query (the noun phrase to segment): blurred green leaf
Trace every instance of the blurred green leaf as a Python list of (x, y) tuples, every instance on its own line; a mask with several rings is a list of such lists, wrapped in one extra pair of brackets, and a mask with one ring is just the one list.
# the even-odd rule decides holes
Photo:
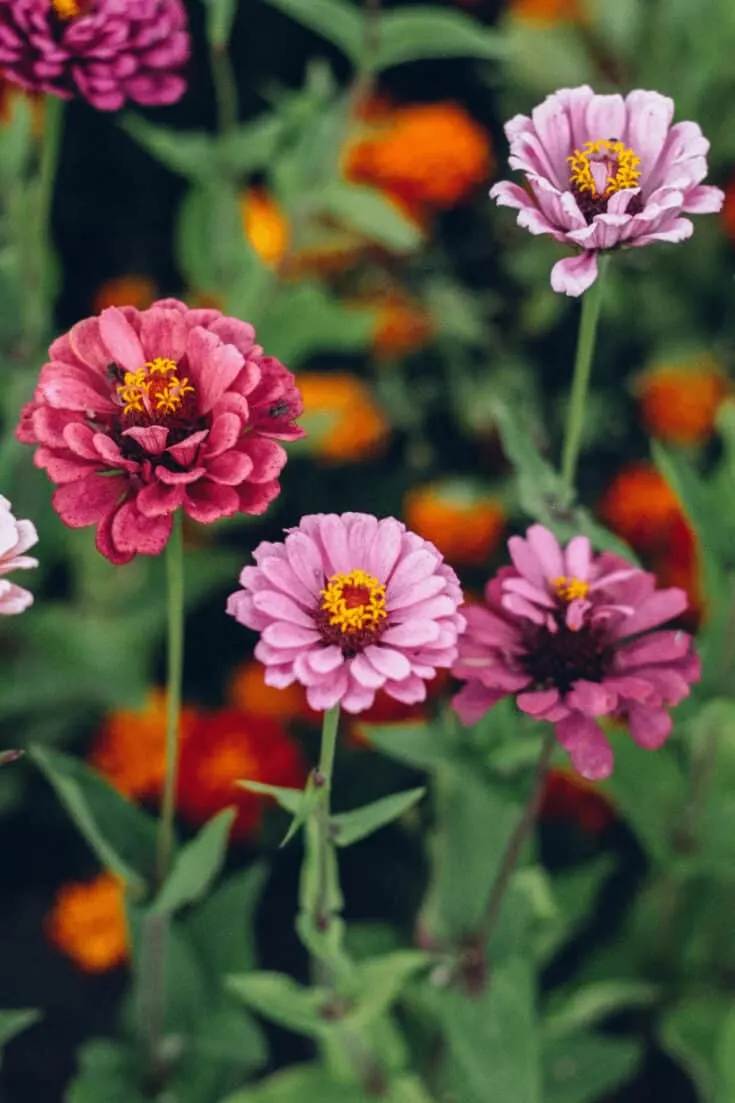
[(378, 243), (395, 252), (410, 252), (418, 248), (423, 240), (423, 234), (416, 224), (403, 214), (397, 206), (376, 189), (335, 179), (320, 192), (319, 203), (322, 211), (335, 218), (345, 226), (359, 232), (365, 239)]
[(171, 913), (188, 904), (194, 903), (206, 894), (221, 870), (225, 860), (230, 831), (236, 812), (233, 807), (222, 811), (209, 820), (194, 839), (179, 849), (175, 857), (172, 869), (152, 906), (154, 911), (160, 913)]
[(602, 1020), (611, 1014), (633, 1007), (649, 1006), (658, 996), (658, 986), (642, 981), (618, 980), (611, 979), (581, 986), (576, 983), (570, 987), (570, 991), (556, 994), (551, 1000), (545, 1016), (543, 1032), (550, 1045), (585, 1029), (599, 1025)]
[(317, 353), (362, 351), (368, 347), (374, 328), (374, 311), (344, 306), (340, 301), (315, 284), (304, 283), (280, 291), (261, 322), (258, 333), (259, 341), (274, 355), (292, 368), (297, 368), (309, 357)]
[(431, 964), (432, 959), (429, 954), (416, 950), (398, 950), (361, 963), (356, 972), (355, 986), (356, 1008), (345, 1017), (345, 1021), (361, 1028), (380, 1016), (389, 1009), (398, 998), (408, 981), (418, 972)]
[(317, 1038), (330, 1029), (330, 1018), (322, 1013), (322, 1009), (329, 1004), (329, 995), (326, 990), (314, 987), (305, 988), (289, 977), (279, 972), (262, 972), (229, 976), (226, 981), (226, 990), (251, 1009), (266, 1018), (297, 1033)]
[(379, 71), (408, 62), (433, 58), (454, 57), (468, 57), (493, 61), (506, 53), (504, 38), (498, 31), (486, 27), (462, 13), (429, 6), (418, 6), (404, 9), (389, 10), (381, 14), (379, 25), (379, 44), (374, 68)]
[(32, 1026), (42, 1018), (42, 1012), (32, 1009), (14, 1009), (12, 1010), (0, 1010), (0, 1047), (4, 1046), (16, 1036)]
[(159, 161), (178, 174), (199, 182), (210, 180), (218, 171), (215, 136), (202, 131), (180, 131), (156, 125), (137, 115), (129, 114), (124, 116), (120, 124), (125, 132)]
[(610, 854), (604, 853), (576, 868), (558, 872), (553, 879), (553, 894), (557, 910), (539, 936), (539, 947), (542, 960), (547, 961), (568, 941), (576, 935), (588, 920), (601, 887), (613, 868), (615, 863)]
[(641, 1059), (641, 1044), (633, 1040), (605, 1037), (593, 1034), (582, 1034), (557, 1040), (545, 1047), (544, 1058), (544, 1103), (597, 1103), (633, 1076)]
[(643, 848), (653, 860), (664, 863), (672, 854), (674, 828), (685, 805), (688, 793), (687, 780), (670, 748), (663, 748), (655, 752), (640, 748), (625, 731), (613, 734), (615, 765), (612, 775), (601, 784), (601, 788), (637, 836)]
[(198, 1103), (219, 1098), (223, 1091), (233, 1090), (250, 1074), (264, 1065), (268, 1059), (267, 1043), (262, 1030), (249, 1013), (226, 997), (219, 1003), (202, 1006), (198, 1022), (187, 1040), (186, 1051), (177, 1066), (175, 1075), (170, 1086), (177, 1103)]
[(720, 1046), (723, 1039), (728, 1041), (728, 1035), (724, 1031), (732, 1012), (732, 1001), (727, 997), (711, 992), (686, 996), (663, 1016), (660, 1023), (659, 1033), (662, 1044), (672, 1057), (681, 1063), (695, 1084), (701, 1103), (730, 1103), (731, 1095), (722, 1093), (719, 1070)]
[(422, 722), (418, 723), (411, 722), (397, 725), (359, 724), (360, 735), (382, 753), (408, 765), (422, 770), (433, 771), (451, 757), (451, 747), (443, 735), (439, 725)]
[(287, 788), (272, 785), (253, 780), (242, 779), (235, 782), (238, 786), (254, 793), (273, 797), (280, 807), (295, 816), (299, 815), (305, 802), (305, 792), (299, 789)]
[(330, 821), (336, 846), (347, 847), (371, 834), (401, 816), (422, 798), (426, 790), (421, 787), (401, 793), (393, 794), (352, 811), (332, 816)]
[(78, 1054), (79, 1069), (65, 1095), (65, 1103), (121, 1103), (145, 1103), (146, 1097), (139, 1085), (140, 1062), (137, 1054), (120, 1043), (105, 1039), (93, 1039), (83, 1045)]
[(82, 761), (57, 751), (33, 745), (29, 750), (29, 757), (46, 777), (73, 821), (103, 865), (124, 880), (131, 891), (140, 893), (154, 877), (156, 832), (154, 820), (140, 808), (129, 801)]
[(358, 10), (350, 3), (343, 0), (309, 0), (308, 5), (299, 0), (266, 0), (269, 4), (330, 42), (345, 53), (353, 62), (358, 63), (361, 57), (363, 40), (362, 19)]

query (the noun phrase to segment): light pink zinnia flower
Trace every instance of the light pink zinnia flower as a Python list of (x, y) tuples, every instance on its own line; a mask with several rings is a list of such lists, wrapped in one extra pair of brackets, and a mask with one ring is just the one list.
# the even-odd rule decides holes
[(457, 577), (433, 545), (407, 530), (400, 521), (358, 513), (308, 515), (278, 543), (262, 542), (253, 553), (257, 566), (245, 566), (239, 579), (243, 589), (230, 595), (226, 611), (244, 625), (261, 633), (254, 655), (266, 666), (265, 682), (280, 689), (297, 681), (306, 686), (309, 705), (319, 712), (339, 704), (349, 713), (359, 713), (371, 706), (378, 688), (407, 705), (426, 699), (425, 680), (434, 678), (437, 667), (449, 667), (457, 655), (457, 638), (466, 621), (458, 611), (462, 596)]
[(657, 590), (654, 577), (610, 553), (593, 555), (587, 537), (575, 536), (563, 551), (548, 529), (534, 524), (523, 537), (510, 538), (509, 549), (514, 566), (502, 568), (485, 589), (486, 606), (471, 606), (467, 611), (468, 630), (459, 642), (459, 656), (451, 672), (467, 682), (452, 702), (464, 724), (474, 723), (504, 696), (515, 693), (517, 706), (529, 716), (554, 723), (557, 737), (580, 774), (591, 781), (607, 777), (614, 768), (610, 744), (594, 719), (606, 715), (626, 721), (633, 739), (643, 748), (658, 749), (670, 734), (673, 720), (666, 710), (688, 696), (691, 684), (700, 677), (700, 662), (688, 633), (676, 630), (652, 631), (687, 608), (686, 594), (678, 588)]
[(190, 48), (186, 11), (181, 0), (0, 0), (0, 66), (5, 77), (31, 91), (44, 92), (67, 100), (79, 94), (100, 110), (118, 110), (128, 100), (151, 106), (174, 103), (182, 96), (187, 84), (178, 71), (189, 58)]
[(530, 118), (518, 114), (504, 127), (510, 144), (510, 166), (525, 173), (529, 191), (507, 181), (496, 183), (489, 194), (501, 205), (518, 209), (518, 223), (534, 234), (547, 234), (582, 251), (576, 256), (558, 261), (551, 271), (552, 289), (573, 296), (580, 296), (597, 278), (597, 252), (624, 246), (639, 247), (657, 241), (682, 242), (694, 232), (692, 222), (680, 215), (717, 212), (725, 199), (721, 189), (700, 184), (706, 175), (709, 145), (696, 122), (683, 122), (670, 126), (675, 106), (671, 99), (653, 91), (634, 90), (625, 99), (619, 94), (597, 95), (587, 86), (557, 91), (534, 109)]
[(39, 445), (34, 461), (58, 485), (52, 503), (63, 521), (71, 527), (97, 526), (97, 547), (112, 563), (123, 564), (138, 554), (160, 554), (169, 539), (173, 514), (180, 506), (194, 520), (206, 524), (237, 513), (262, 514), (280, 489), (278, 478), (287, 456), (275, 439), (292, 440), (305, 435), (293, 422), (302, 412), (301, 397), (292, 376), (279, 361), (264, 355), (252, 326), (211, 309), (191, 309), (174, 299), (157, 301), (147, 310), (111, 307), (79, 323), (52, 344), (32, 401), (25, 408), (15, 435), (25, 443)]
[(4, 497), (0, 495), (0, 615), (9, 615), (21, 613), (33, 603), (33, 595), (28, 591), (3, 577), (14, 570), (38, 567), (38, 560), (23, 553), (36, 544), (38, 539), (35, 527), (30, 520), (16, 520), (11, 509), (11, 503)]

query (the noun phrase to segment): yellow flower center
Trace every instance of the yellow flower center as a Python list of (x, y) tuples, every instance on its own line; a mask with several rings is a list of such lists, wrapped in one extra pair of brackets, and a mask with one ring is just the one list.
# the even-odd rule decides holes
[(51, 0), (51, 5), (58, 18), (64, 21), (68, 21), (78, 17), (82, 14), (82, 9), (76, 0)]
[(123, 415), (136, 413), (150, 416), (175, 414), (179, 411), (186, 395), (195, 393), (195, 389), (189, 382), (188, 377), (178, 378), (176, 361), (159, 357), (146, 363), (145, 367), (133, 372), (125, 372), (123, 383), (115, 388), (123, 403)]
[(600, 139), (585, 142), (583, 150), (575, 149), (573, 155), (567, 158), (570, 166), (570, 183), (578, 193), (587, 193), (592, 199), (607, 199), (617, 191), (638, 186), (641, 173), (639, 167), (641, 160), (632, 149), (625, 146), (622, 141), (615, 139)]
[(328, 625), (338, 628), (343, 633), (360, 631), (375, 627), (388, 616), (385, 607), (386, 597), (385, 586), (372, 576), (359, 569), (346, 574), (336, 574), (329, 579), (326, 588), (319, 593), (322, 599), (320, 608), (328, 616)]
[(556, 593), (561, 600), (569, 603), (577, 599), (581, 599), (586, 597), (589, 591), (589, 583), (575, 577), (561, 576), (550, 581)]

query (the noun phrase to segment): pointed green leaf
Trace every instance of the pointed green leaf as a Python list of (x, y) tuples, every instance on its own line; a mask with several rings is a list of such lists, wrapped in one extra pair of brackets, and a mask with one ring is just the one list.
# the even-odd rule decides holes
[(608, 1037), (592, 1034), (581, 1034), (560, 1040), (556, 1040), (546, 1048), (544, 1056), (544, 1103), (598, 1103), (633, 1076), (642, 1056), (642, 1047), (638, 1041)]
[(327, 40), (341, 50), (355, 63), (359, 62), (362, 51), (363, 35), (361, 14), (353, 5), (345, 0), (309, 0), (308, 4), (300, 0), (268, 0), (268, 3)]
[(366, 837), (401, 816), (422, 798), (426, 790), (422, 787), (385, 797), (355, 810), (332, 816), (330, 823), (331, 829), (336, 846), (346, 847)]
[(106, 1039), (92, 1039), (81, 1048), (78, 1055), (79, 1069), (64, 1097), (66, 1103), (119, 1103), (145, 1103), (145, 1096), (140, 1086), (139, 1065), (135, 1052), (116, 1042)]
[(179, 131), (155, 125), (136, 115), (131, 114), (124, 117), (121, 124), (123, 130), (154, 157), (174, 172), (190, 179), (199, 181), (211, 179), (217, 173), (216, 141), (212, 135), (202, 131)]
[(356, 976), (355, 985), (357, 1008), (345, 1018), (362, 1027), (384, 1014), (398, 998), (406, 984), (415, 974), (432, 963), (432, 956), (426, 952), (414, 950), (398, 950), (370, 960), (360, 964)]
[(505, 54), (503, 36), (461, 13), (427, 6), (385, 11), (381, 16), (379, 27), (379, 44), (375, 69), (379, 71), (411, 61), (448, 57), (466, 57), (494, 60)]
[(318, 353), (363, 351), (369, 345), (375, 325), (374, 312), (369, 309), (349, 307), (317, 285), (303, 282), (296, 286), (281, 290), (269, 305), (268, 311), (260, 323), (259, 339), (269, 351), (291, 367), (297, 367), (308, 357)]
[(105, 868), (121, 877), (133, 891), (140, 892), (153, 880), (155, 869), (156, 830), (154, 820), (140, 808), (125, 798), (98, 774), (79, 759), (48, 748), (33, 745), (29, 750), (29, 756), (51, 784), (68, 813)]
[(651, 858), (662, 864), (671, 857), (673, 843), (671, 829), (672, 817), (680, 815), (680, 810), (686, 806), (689, 786), (678, 756), (667, 746), (654, 754), (640, 747), (626, 734), (614, 740), (615, 768), (612, 775), (601, 784), (602, 791), (619, 811)]
[(43, 1016), (40, 1011), (32, 1009), (16, 1009), (12, 1010), (0, 1010), (0, 1046), (4, 1046), (16, 1036), (24, 1031), (38, 1021)]
[(194, 902), (203, 897), (220, 872), (225, 859), (230, 829), (236, 814), (235, 808), (228, 808), (214, 816), (201, 830), (195, 838), (180, 849), (176, 856), (170, 873), (154, 902), (153, 909), (156, 913), (171, 913), (183, 906)]
[(345, 226), (356, 231), (365, 238), (396, 252), (409, 252), (418, 248), (422, 243), (423, 235), (416, 225), (400, 212), (398, 208), (376, 189), (334, 180), (319, 194), (319, 207), (327, 214), (332, 216)]
[(729, 996), (712, 993), (687, 996), (664, 1014), (660, 1024), (660, 1037), (663, 1047), (673, 1058), (681, 1063), (695, 1085), (702, 1103), (725, 1103), (730, 1097), (721, 1095), (718, 1064), (720, 1059), (720, 1046), (723, 1036), (723, 1028), (732, 1012), (732, 1002)]
[(432, 771), (451, 758), (451, 746), (445, 738), (439, 725), (421, 722), (395, 725), (379, 725), (360, 723), (359, 728), (360, 734), (374, 747), (386, 755), (406, 764), (423, 770)]
[(252, 792), (273, 797), (282, 808), (292, 814), (293, 819), (285, 836), (280, 845), (285, 846), (297, 833), (315, 806), (315, 796), (317, 792), (312, 785), (310, 778), (305, 790), (294, 789), (275, 786), (256, 781), (244, 780), (237, 781), (238, 785)]
[(187, 935), (203, 964), (205, 973), (218, 990), (221, 986), (221, 980), (228, 973), (249, 971), (255, 968), (256, 958), (253, 930), (255, 915), (268, 871), (267, 865), (259, 862), (244, 871), (227, 878), (211, 895), (199, 903), (186, 918), (185, 927)]
[(275, 972), (262, 971), (248, 974), (229, 976), (226, 981), (226, 989), (253, 1010), (270, 1020), (295, 1032), (317, 1038), (330, 1028), (330, 1020), (319, 1011), (328, 1002), (328, 993), (324, 989), (304, 987), (286, 975)]
[(650, 1005), (657, 997), (659, 990), (655, 985), (641, 981), (625, 980), (606, 980), (581, 986), (574, 984), (568, 993), (559, 994), (552, 1001), (544, 1021), (544, 1034), (550, 1043), (599, 1024), (605, 1017), (625, 1009)]

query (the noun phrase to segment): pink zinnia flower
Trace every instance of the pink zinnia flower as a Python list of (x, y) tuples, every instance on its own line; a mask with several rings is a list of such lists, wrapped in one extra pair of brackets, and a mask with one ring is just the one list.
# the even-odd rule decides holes
[(174, 299), (157, 301), (147, 310), (111, 307), (79, 323), (52, 344), (32, 401), (25, 408), (16, 433), (21, 442), (39, 445), (34, 461), (58, 485), (52, 503), (63, 521), (71, 527), (97, 526), (97, 547), (112, 563), (123, 564), (138, 554), (160, 554), (169, 539), (173, 514), (180, 506), (194, 520), (206, 524), (237, 513), (262, 514), (280, 489), (278, 478), (287, 456), (275, 439), (292, 440), (304, 435), (293, 422), (302, 412), (301, 396), (290, 373), (254, 343), (254, 327), (212, 309), (192, 310)]
[(425, 681), (434, 677), (438, 667), (449, 667), (457, 655), (457, 636), (466, 624), (458, 609), (463, 599), (456, 575), (433, 545), (407, 530), (400, 521), (358, 513), (308, 515), (278, 543), (261, 543), (253, 553), (257, 565), (244, 567), (239, 579), (243, 589), (230, 595), (226, 611), (244, 625), (261, 633), (254, 655), (266, 666), (265, 682), (280, 689), (297, 681), (306, 686), (309, 705), (319, 712), (339, 704), (351, 714), (369, 709), (379, 688), (408, 705), (426, 699)]
[(725, 201), (721, 189), (700, 184), (706, 175), (709, 144), (696, 123), (684, 122), (671, 126), (675, 103), (655, 91), (635, 90), (624, 99), (620, 94), (597, 95), (586, 85), (556, 92), (534, 109), (530, 118), (518, 114), (506, 124), (511, 167), (525, 173), (528, 190), (506, 181), (494, 185), (489, 194), (501, 205), (518, 209), (518, 223), (534, 234), (547, 234), (582, 251), (576, 256), (558, 261), (551, 272), (553, 290), (579, 297), (597, 278), (597, 252), (624, 246), (640, 247), (655, 241), (681, 242), (693, 233), (693, 224), (681, 215), (717, 212)]
[(485, 589), (486, 605), (467, 609), (468, 630), (459, 642), (459, 656), (451, 672), (467, 682), (452, 702), (464, 724), (475, 723), (504, 696), (515, 693), (517, 706), (529, 716), (554, 723), (557, 737), (581, 775), (593, 781), (608, 776), (614, 767), (611, 747), (594, 718), (608, 716), (626, 721), (634, 741), (649, 750), (661, 746), (671, 732), (672, 718), (666, 710), (688, 696), (691, 684), (700, 677), (700, 662), (688, 634), (678, 630), (650, 631), (682, 613), (688, 601), (680, 588), (657, 590), (654, 577), (610, 553), (593, 555), (587, 537), (575, 536), (563, 551), (548, 529), (534, 524), (525, 536), (508, 540), (514, 566), (502, 568)]
[(68, 100), (79, 94), (100, 110), (118, 110), (128, 100), (151, 106), (174, 103), (183, 95), (187, 84), (178, 71), (189, 58), (190, 48), (186, 11), (181, 0), (0, 0), (0, 63), (4, 76), (30, 91), (43, 92)]
[(0, 615), (9, 615), (21, 613), (33, 603), (33, 595), (28, 591), (3, 577), (14, 570), (38, 567), (38, 560), (23, 553), (36, 544), (38, 539), (35, 527), (30, 520), (16, 520), (11, 509), (11, 503), (4, 497), (0, 495)]

